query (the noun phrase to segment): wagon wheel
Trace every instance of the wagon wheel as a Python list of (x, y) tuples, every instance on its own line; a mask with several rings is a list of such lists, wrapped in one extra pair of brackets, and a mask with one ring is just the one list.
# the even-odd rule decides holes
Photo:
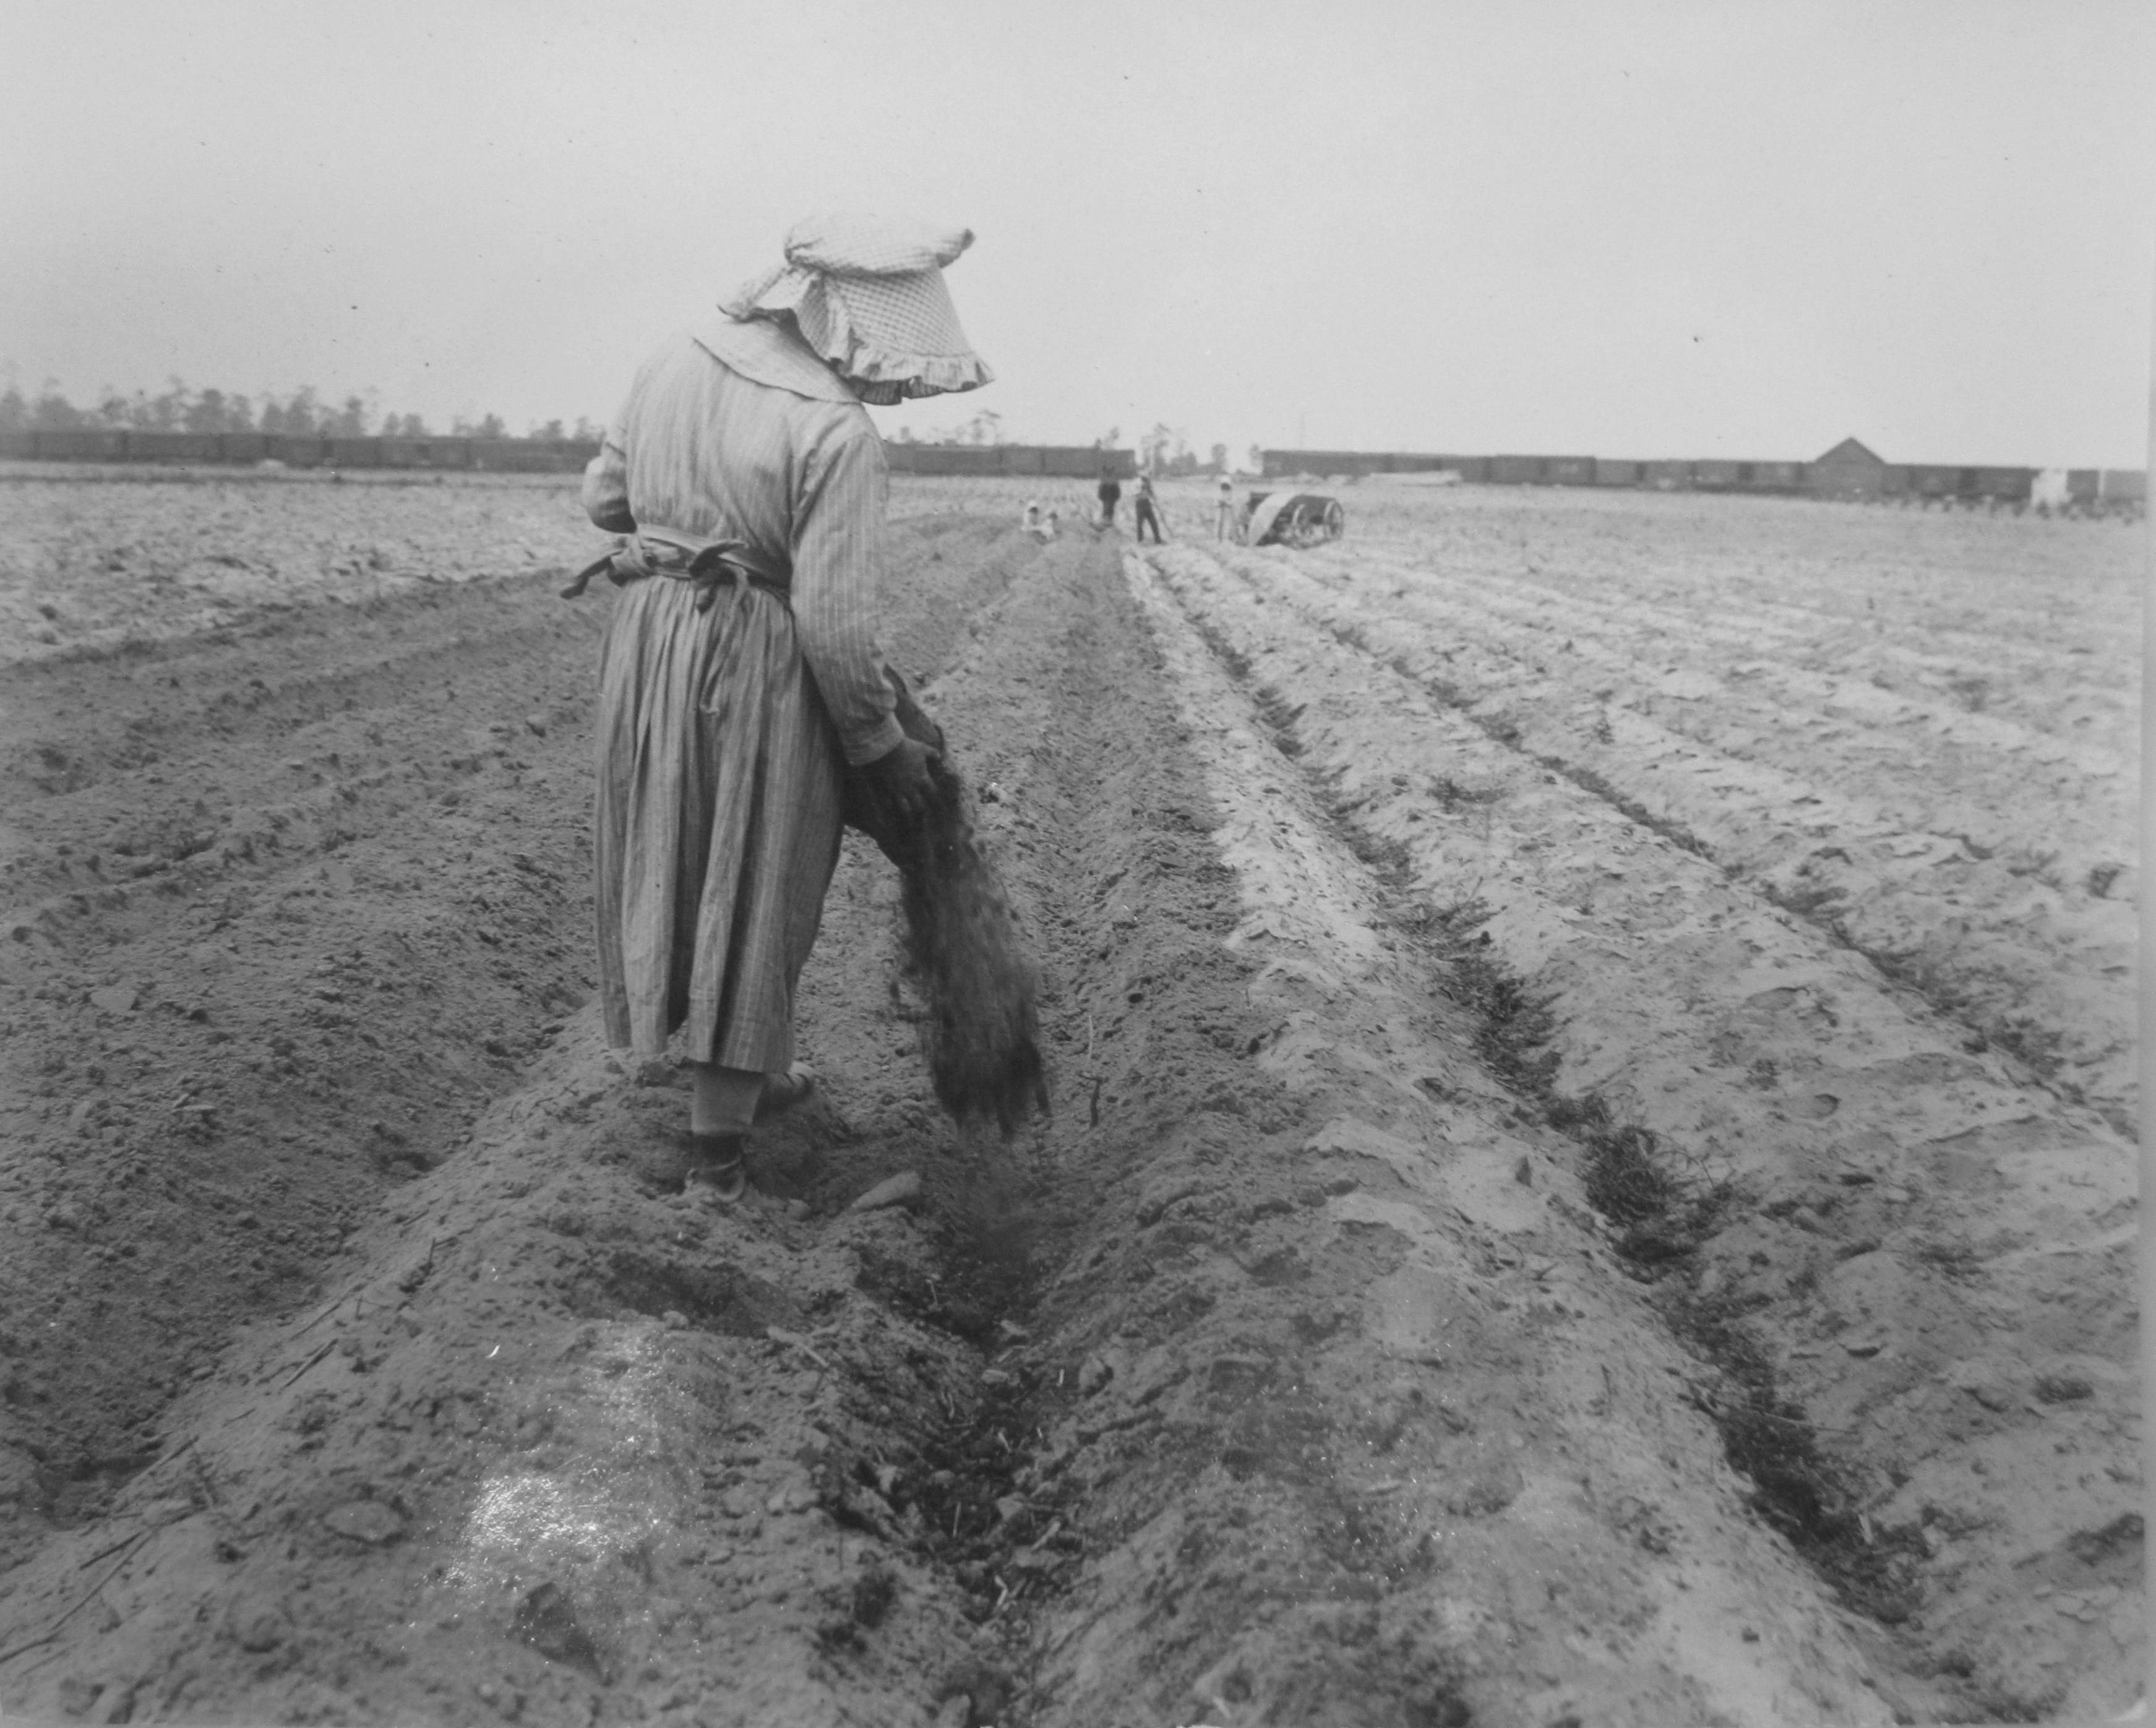
[(1337, 501), (1327, 500), (1322, 506), (1314, 501), (1296, 505), (1286, 536), (1297, 548), (1306, 548), (1322, 544), (1338, 537), (1342, 514)]

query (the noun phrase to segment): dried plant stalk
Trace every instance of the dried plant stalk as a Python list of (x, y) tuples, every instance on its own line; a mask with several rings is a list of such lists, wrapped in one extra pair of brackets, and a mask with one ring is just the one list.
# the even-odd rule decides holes
[(928, 1004), (922, 1041), (937, 1098), (957, 1121), (993, 1116), (1006, 1136), (1034, 1108), (1048, 1113), (1049, 1099), (1035, 1007), (1037, 972), (1015, 923), (1006, 892), (973, 836), (963, 784), (949, 763), (942, 730), (921, 710), (896, 671), (889, 673), (897, 692), (896, 719), (906, 734), (939, 752), (931, 768), (935, 793), (925, 820), (909, 825), (889, 809), (866, 774), (850, 769), (846, 779), (846, 820), (872, 837), (901, 873), (903, 943), (907, 967)]

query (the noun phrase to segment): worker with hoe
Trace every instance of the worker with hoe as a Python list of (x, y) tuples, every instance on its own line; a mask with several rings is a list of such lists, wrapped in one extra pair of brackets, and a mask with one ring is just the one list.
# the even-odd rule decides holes
[(601, 654), (595, 851), (599, 991), (608, 1042), (655, 1058), (677, 1032), (694, 1080), (688, 1134), (635, 1163), (657, 1185), (736, 1200), (746, 1186), (745, 1141), (753, 1122), (806, 1098), (814, 1077), (794, 1060), (793, 996), (838, 858), (844, 810), (865, 799), (901, 821), (920, 821), (933, 794), (932, 746), (904, 731), (895, 715), (901, 692), (875, 641), (879, 584), (886, 564), (887, 458), (865, 407), (978, 388), (993, 378), (963, 336), (941, 272), (972, 243), (972, 233), (860, 216), (799, 224), (786, 238), (783, 262), (647, 358), (584, 481), (583, 502), (595, 524), (626, 538), (601, 565), (619, 587)]
[(1103, 467), (1097, 488), (1097, 495), (1100, 508), (1098, 527), (1104, 529), (1113, 528), (1122, 491), (1121, 486), (1111, 468)]
[(1147, 529), (1150, 526), (1155, 544), (1163, 542), (1162, 519), (1150, 475), (1140, 475), (1134, 501), (1135, 533), (1140, 544), (1145, 540)]

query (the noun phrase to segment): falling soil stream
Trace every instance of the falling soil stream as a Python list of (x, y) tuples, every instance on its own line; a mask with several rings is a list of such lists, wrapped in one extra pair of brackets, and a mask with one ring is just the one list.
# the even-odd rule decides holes
[[(1032, 1725), (1518, 1725), (2020, 1720), (2128, 1705), (2139, 1642), (2126, 1191), (2105, 1119), (1964, 1048), (1969, 1028), (1655, 827), (1657, 812), (1547, 765), (1558, 743), (1496, 739), (1435, 692), (1408, 638), (1375, 645), (1322, 560), (1173, 548), (1142, 558), (1082, 531), (1043, 548), (996, 516), (929, 511), (898, 524), (886, 645), (949, 733), (983, 834), (1040, 958), (1055, 1113), (1006, 1142), (946, 1122), (922, 1071), (888, 866), (850, 836), (799, 1011), (820, 1093), (756, 1138), (752, 1199), (721, 1210), (646, 1191), (632, 1155), (685, 1118), (680, 1071), (604, 1049), (588, 999), (589, 673), (607, 597), (562, 603), (547, 573), (579, 549), (558, 487), (498, 496), (521, 572), (365, 584), (265, 611), (251, 599), (1, 671), (10, 918), (0, 958), (8, 1138), (0, 1164), (0, 1710), (95, 1721)], [(1785, 1107), (1832, 1088), (1846, 1132), (1830, 1147)], [(1612, 867), (1584, 910), (1563, 847)], [(1726, 1124), (1721, 1167), (1690, 1174), (1705, 1119)], [(1996, 1241), (2016, 1209), (2041, 1221), (2041, 1241)], [(2017, 1367), (2049, 1350), (2061, 1365), (2029, 1391)]]

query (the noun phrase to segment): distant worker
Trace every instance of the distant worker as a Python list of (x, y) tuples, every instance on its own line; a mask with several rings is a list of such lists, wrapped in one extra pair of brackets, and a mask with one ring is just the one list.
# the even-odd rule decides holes
[(619, 586), (601, 651), (595, 846), (598, 991), (608, 1043), (656, 1059), (676, 1034), (692, 1078), (687, 1134), (665, 1152), (638, 1148), (632, 1165), (659, 1185), (733, 1201), (746, 1187), (745, 1141), (755, 1121), (808, 1095), (812, 1077), (795, 1060), (795, 995), (839, 856), (846, 777), (904, 821), (920, 821), (935, 793), (932, 748), (903, 730), (875, 630), (889, 552), (886, 449), (865, 409), (985, 385), (993, 374), (969, 349), (941, 274), (973, 241), (970, 231), (843, 217), (801, 224), (787, 238), (783, 262), (646, 359), (583, 482), (583, 503), (595, 524), (625, 539), (567, 593), (604, 567)]
[(1155, 543), (1162, 543), (1163, 537), (1162, 523), (1150, 476), (1142, 475), (1139, 477), (1134, 503), (1135, 530), (1139, 543), (1144, 543), (1146, 527), (1151, 526)]
[(1040, 536), (1045, 541), (1054, 541), (1060, 530), (1060, 512), (1052, 507), (1047, 512)]
[(1097, 491), (1100, 507), (1099, 527), (1105, 529), (1114, 527), (1116, 510), (1122, 494), (1121, 488), (1111, 471), (1103, 471)]
[(1025, 532), (1039, 534), (1042, 525), (1042, 514), (1040, 507), (1037, 500), (1028, 500), (1024, 505), (1022, 517), (1022, 528)]
[(1216, 540), (1229, 541), (1233, 537), (1233, 523), (1235, 512), (1233, 496), (1234, 489), (1232, 479), (1224, 473), (1218, 483), (1216, 502)]

